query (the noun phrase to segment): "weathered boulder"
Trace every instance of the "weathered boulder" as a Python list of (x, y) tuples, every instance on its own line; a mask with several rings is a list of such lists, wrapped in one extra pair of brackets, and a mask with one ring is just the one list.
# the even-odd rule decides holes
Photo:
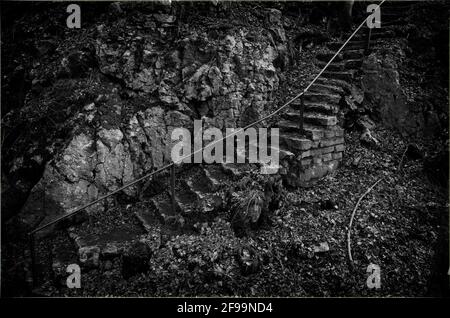
[(92, 136), (83, 133), (75, 136), (60, 156), (53, 162), (47, 164), (42, 178), (33, 188), (29, 197), (19, 215), (21, 221), (26, 224), (32, 227), (37, 225), (42, 222), (46, 222), (58, 216), (69, 212), (73, 209), (98, 197), (98, 189), (94, 182), (93, 168), (94, 164), (93, 157), (94, 151)]

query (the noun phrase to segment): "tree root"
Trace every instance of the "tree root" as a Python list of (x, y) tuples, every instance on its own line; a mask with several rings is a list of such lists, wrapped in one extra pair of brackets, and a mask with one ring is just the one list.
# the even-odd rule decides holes
[(359, 199), (352, 213), (349, 226), (348, 228), (347, 237), (347, 241), (348, 255), (351, 262), (353, 263), (353, 261), (351, 249), (351, 230), (355, 214), (363, 198), (380, 182), (385, 178), (383, 177), (379, 179), (370, 187), (368, 189)]
[[(347, 236), (347, 241), (348, 255), (351, 262), (352, 263), (353, 263), (353, 259), (351, 249), (351, 230), (354, 218), (355, 215), (360, 203), (365, 196), (380, 182), (385, 178), (383, 177), (379, 179), (370, 187), (368, 189), (358, 200), (352, 213), (348, 229)], [(410, 144), (407, 144), (403, 153), (399, 164), (397, 168), (397, 172), (401, 172), (403, 162), (407, 151)]]

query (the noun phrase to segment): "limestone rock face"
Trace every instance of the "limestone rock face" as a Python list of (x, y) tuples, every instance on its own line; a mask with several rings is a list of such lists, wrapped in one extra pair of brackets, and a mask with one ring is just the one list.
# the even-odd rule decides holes
[(123, 133), (118, 129), (109, 129), (111, 130), (102, 129), (98, 134), (99, 138), (96, 142), (96, 146), (97, 150), (96, 155), (97, 156), (95, 168), (96, 184), (102, 185), (107, 189), (113, 189), (119, 186), (121, 182), (125, 183), (131, 181), (132, 179), (131, 161), (129, 152), (124, 151), (126, 146), (122, 143), (123, 137)]
[[(157, 38), (143, 34), (133, 34), (130, 39), (111, 42), (108, 31), (102, 30), (102, 35), (97, 41), (96, 52), (101, 72), (122, 81), (127, 88), (138, 94), (155, 94), (167, 106), (187, 113), (191, 111), (197, 112), (218, 128), (233, 127), (249, 121), (248, 117), (256, 114), (262, 116), (268, 113), (271, 95), (278, 87), (279, 81), (273, 62), (286, 51), (286, 38), (281, 20), (281, 13), (277, 10), (270, 10), (267, 20), (271, 22), (271, 33), (266, 35), (254, 34), (254, 30), (231, 30), (226, 33), (205, 32), (193, 30), (185, 37), (179, 40), (179, 47), (173, 47), (168, 51), (162, 47)], [(160, 30), (157, 26), (162, 23), (162, 28), (175, 21), (175, 17), (157, 14), (154, 18), (145, 18), (150, 33)]]
[(43, 177), (33, 189), (20, 214), (21, 219), (26, 225), (34, 226), (43, 221), (48, 221), (57, 216), (69, 212), (73, 209), (98, 197), (98, 189), (94, 181), (94, 174), (95, 160), (94, 143), (91, 136), (84, 134), (76, 135), (53, 164), (51, 163), (47, 164)]
[[(20, 214), (21, 219), (27, 224), (32, 226), (68, 212), (169, 163), (172, 143), (171, 132), (176, 128), (192, 129), (194, 119), (202, 118), (205, 128), (213, 126), (220, 129), (241, 127), (266, 115), (276, 107), (271, 101), (273, 93), (278, 89), (279, 81), (274, 62), (285, 51), (286, 45), (281, 13), (277, 10), (268, 10), (266, 19), (270, 22), (270, 32), (255, 32), (255, 28), (234, 28), (209, 32), (201, 28), (192, 28), (179, 35), (175, 30), (176, 16), (165, 14), (145, 14), (137, 13), (132, 22), (123, 19), (95, 26), (96, 36), (88, 55), (100, 73), (96, 83), (101, 93), (90, 94), (77, 113), (73, 130), (64, 141), (65, 146), (46, 163), (43, 177), (34, 187)], [(65, 60), (61, 60), (58, 65), (63, 65), (65, 72), (76, 79), (78, 75)], [(139, 185), (124, 190), (129, 197), (138, 195)], [(91, 209), (100, 209), (100, 204)]]
[[(250, 121), (249, 114), (257, 114), (261, 116), (267, 114), (269, 107), (270, 93), (277, 89), (279, 82), (273, 62), (278, 56), (277, 50), (267, 42), (251, 42), (247, 39), (248, 33), (241, 31), (226, 35), (223, 39), (214, 39), (215, 46), (210, 48), (211, 40), (205, 35), (192, 36), (184, 39), (184, 56), (182, 62), (182, 70), (184, 86), (181, 99), (193, 105), (208, 125), (220, 128), (241, 126)], [(216, 56), (217, 63), (211, 63), (210, 57)], [(201, 48), (206, 46), (205, 53)], [(204, 59), (206, 63), (200, 64)], [(251, 120), (257, 119), (252, 116)]]

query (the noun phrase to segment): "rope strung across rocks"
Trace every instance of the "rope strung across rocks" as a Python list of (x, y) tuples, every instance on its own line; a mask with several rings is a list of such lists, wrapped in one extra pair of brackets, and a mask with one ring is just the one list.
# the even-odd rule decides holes
[[(283, 110), (300, 97), (306, 93), (309, 89), (317, 80), (340, 53), (348, 43), (367, 21), (370, 16), (368, 16), (355, 30), (342, 45), (334, 55), (303, 91), (298, 94), (283, 105), (271, 113), (248, 125), (243, 128), (238, 129), (229, 134), (224, 137), (214, 141), (207, 146), (210, 147), (229, 138), (239, 133), (272, 117)], [(40, 226), (29, 232), (29, 236), (52, 225), (70, 217), (91, 206), (138, 183), (174, 166), (176, 163), (172, 162), (127, 184), (105, 195), (78, 208), (71, 212), (53, 220), (41, 226)], [(204, 150), (205, 146), (193, 152), (180, 158), (179, 162), (196, 154)], [(375, 11), (378, 11), (380, 7), (386, 0), (382, 0)]]

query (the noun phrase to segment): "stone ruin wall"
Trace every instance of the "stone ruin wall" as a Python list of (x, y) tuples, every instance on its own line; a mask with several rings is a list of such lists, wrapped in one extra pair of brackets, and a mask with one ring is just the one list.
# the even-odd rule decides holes
[(309, 186), (319, 179), (330, 173), (333, 173), (338, 167), (343, 157), (343, 152), (345, 148), (344, 141), (344, 129), (337, 125), (329, 129), (315, 132), (311, 136), (311, 140), (306, 140), (299, 145), (298, 150), (293, 157), (282, 161), (283, 168), (279, 171), (287, 185), (294, 187), (302, 187)]

